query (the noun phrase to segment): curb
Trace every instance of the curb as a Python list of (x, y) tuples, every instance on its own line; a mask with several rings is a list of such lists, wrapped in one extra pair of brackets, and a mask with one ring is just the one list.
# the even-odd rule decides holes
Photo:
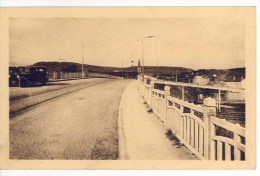
[(125, 99), (126, 91), (129, 85), (124, 89), (124, 90), (122, 94), (119, 107), (118, 118), (118, 150), (119, 160), (126, 160), (126, 143), (124, 130), (123, 121), (123, 116), (122, 111), (123, 113), (123, 107), (125, 104)]

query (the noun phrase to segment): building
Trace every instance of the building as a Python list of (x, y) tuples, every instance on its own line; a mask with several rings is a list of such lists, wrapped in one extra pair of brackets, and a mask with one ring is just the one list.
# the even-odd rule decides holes
[(223, 86), (233, 88), (245, 88), (245, 79), (242, 78), (244, 77), (240, 77), (240, 79), (237, 79), (236, 76), (232, 76), (234, 77), (231, 79), (229, 79), (223, 82)]
[(138, 60), (138, 64), (137, 69), (138, 74), (141, 74), (142, 70), (140, 62), (140, 60)]
[(200, 76), (196, 75), (195, 77), (194, 75), (193, 82), (194, 84), (203, 85), (208, 85), (210, 81), (208, 77), (202, 76)]

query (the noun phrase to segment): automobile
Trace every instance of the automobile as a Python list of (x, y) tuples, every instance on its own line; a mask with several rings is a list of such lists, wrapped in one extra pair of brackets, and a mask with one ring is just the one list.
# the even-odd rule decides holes
[(12, 86), (18, 85), (19, 83), (19, 79), (18, 68), (16, 67), (9, 67), (9, 84), (10, 88)]
[(26, 67), (9, 67), (9, 86), (13, 86), (18, 85), (21, 87), (26, 87), (38, 85), (46, 85), (47, 81), (48, 83), (47, 71), (45, 67), (41, 66), (30, 66)]

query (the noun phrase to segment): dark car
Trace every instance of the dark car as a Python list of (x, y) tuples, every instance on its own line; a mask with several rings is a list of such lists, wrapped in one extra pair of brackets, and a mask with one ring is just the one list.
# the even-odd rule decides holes
[(19, 84), (19, 79), (18, 68), (16, 67), (9, 67), (9, 86), (14, 86)]
[(48, 81), (47, 72), (45, 67), (39, 66), (30, 66), (28, 67), (10, 67), (9, 70), (9, 84), (10, 86), (15, 85), (19, 85), (20, 87), (24, 87), (38, 85), (45, 85)]

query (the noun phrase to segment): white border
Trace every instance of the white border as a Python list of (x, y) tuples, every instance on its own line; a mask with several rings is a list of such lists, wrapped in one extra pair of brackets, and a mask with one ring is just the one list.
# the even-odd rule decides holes
[(94, 6), (255, 6), (260, 3), (259, 0), (0, 0), (0, 7), (54, 7), (52, 6), (61, 7), (73, 7)]
[[(0, 7), (54, 7), (52, 6), (61, 7), (68, 7), (99, 6), (257, 6), (257, 29), (260, 23), (259, 17), (260, 9), (259, 11), (260, 4), (259, 0), (194, 0), (128, 0), (0, 0)], [(37, 175), (44, 176), (46, 175), (51, 176), (69, 176), (73, 175), (80, 176), (86, 175), (91, 176), (101, 176), (105, 175), (112, 176), (131, 176), (133, 175), (142, 176), (146, 175), (153, 176), (157, 175), (170, 176), (176, 175), (181, 176), (199, 176), (203, 175), (218, 176), (224, 175), (233, 176), (260, 176), (259, 160), (260, 162), (259, 147), (260, 145), (259, 140), (257, 140), (257, 166), (256, 170), (252, 170), (220, 171), (194, 171), (190, 170), (178, 171), (152, 171), (148, 170), (144, 171), (127, 170), (123, 171), (109, 171), (101, 170), (97, 171), (75, 170), (61, 170), (57, 171), (53, 170), (50, 171), (46, 170), (25, 170), (16, 170), (18, 171), (10, 170), (6, 170), (0, 171), (0, 176), (33, 176)], [(255, 31), (257, 31), (257, 54), (256, 52), (257, 60), (257, 87), (260, 87), (258, 78), (260, 75), (260, 63), (258, 62), (259, 56), (259, 52), (260, 48), (258, 44), (260, 43), (259, 35), (259, 29)], [(260, 105), (259, 104), (260, 96), (257, 92), (257, 118), (260, 117), (259, 114)], [(259, 137), (260, 133), (259, 119), (256, 119), (257, 125), (257, 135), (256, 139), (260, 139)]]

